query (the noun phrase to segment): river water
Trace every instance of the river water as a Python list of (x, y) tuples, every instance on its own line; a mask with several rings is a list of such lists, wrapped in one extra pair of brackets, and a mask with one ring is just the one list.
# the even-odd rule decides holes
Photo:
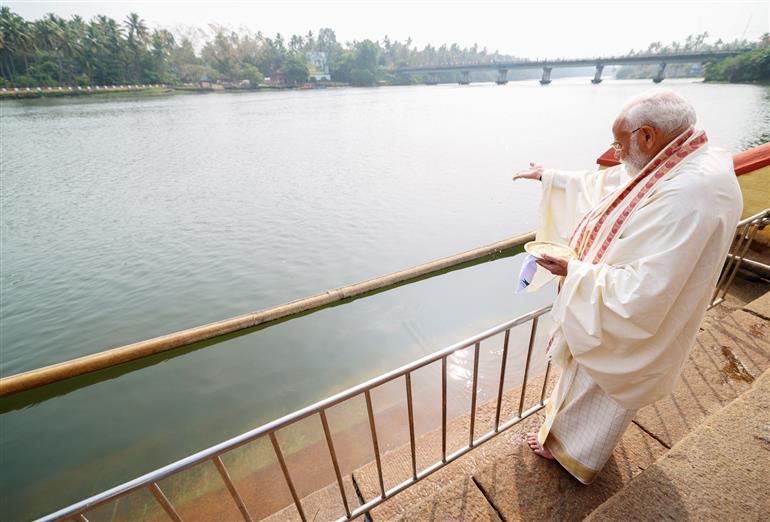
[[(654, 86), (648, 81), (606, 81), (597, 86), (573, 77), (542, 87), (535, 81), (459, 86), (451, 85), (133, 98), (38, 100), (0, 103), (2, 241), (0, 371), (4, 376), (293, 300), (480, 246), (534, 229), (539, 191), (537, 182), (510, 182), (511, 174), (532, 159), (560, 168), (590, 168), (612, 140), (610, 123), (626, 99)], [(513, 295), (521, 256), (517, 255), (412, 284), (241, 336), (179, 352), (0, 401), (1, 519), (26, 519), (46, 513), (161, 466), (549, 302), (554, 291)], [(735, 151), (766, 141), (770, 115), (770, 88), (667, 80), (663, 85), (690, 98), (713, 144)], [(482, 382), (496, 380), (498, 349), (491, 345), (481, 364)], [(457, 386), (468, 388), (467, 361), (456, 360), (451, 375)], [(513, 347), (516, 358), (526, 349), (526, 335)]]

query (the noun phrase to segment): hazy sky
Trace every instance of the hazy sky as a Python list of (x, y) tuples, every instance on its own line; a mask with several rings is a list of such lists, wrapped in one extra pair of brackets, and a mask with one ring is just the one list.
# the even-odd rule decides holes
[(122, 21), (129, 12), (135, 11), (153, 27), (174, 28), (187, 25), (205, 27), (210, 23), (242, 27), (272, 35), (279, 32), (284, 35), (314, 33), (322, 26), (334, 29), (340, 42), (366, 39), (380, 39), (385, 35), (402, 41), (411, 36), (416, 45), (452, 43), (469, 46), (475, 42), (493, 51), (529, 58), (569, 56), (582, 57), (622, 54), (632, 48), (646, 48), (651, 41), (683, 40), (687, 35), (707, 31), (715, 38), (730, 40), (744, 36), (752, 41), (770, 30), (770, 4), (767, 0), (753, 1), (620, 1), (459, 2), (399, 1), (302, 1), (163, 1), (12, 1), (0, 0), (0, 5), (7, 5), (26, 19), (36, 19), (51, 11), (65, 18), (77, 14), (89, 19), (100, 13)]

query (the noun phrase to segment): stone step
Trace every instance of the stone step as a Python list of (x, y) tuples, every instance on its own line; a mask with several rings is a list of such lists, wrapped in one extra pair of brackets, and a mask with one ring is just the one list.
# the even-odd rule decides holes
[(636, 424), (669, 448), (684, 437), (706, 417), (714, 413), (750, 388), (754, 379), (770, 367), (770, 321), (764, 318), (770, 317), (770, 292), (749, 303), (718, 320), (704, 321), (704, 329), (699, 333), (676, 389), (672, 395), (640, 410), (635, 419)]
[[(405, 520), (413, 514), (420, 514), (415, 520), (460, 520), (451, 491), (468, 492), (478, 500), (470, 485), (477, 487), (493, 512), (506, 520), (580, 520), (628, 485), (706, 418), (750, 388), (754, 379), (770, 366), (770, 324), (765, 318), (770, 316), (770, 293), (748, 304), (733, 303), (732, 311), (717, 307), (711, 311), (686, 364), (681, 381), (673, 395), (641, 410), (621, 440), (596, 483), (588, 487), (581, 485), (562, 470), (558, 464), (544, 461), (533, 455), (524, 442), (524, 433), (535, 429), (542, 420), (542, 414), (535, 415), (371, 511), (373, 520)], [(394, 451), (384, 469), (407, 478), (410, 472), (409, 447)], [(377, 495), (379, 490), (375, 467), (367, 466), (354, 473), (364, 495)], [(467, 432), (468, 417), (454, 420), (450, 427), (450, 438)], [(440, 431), (425, 436), (424, 443), (429, 447), (440, 443)], [(480, 508), (476, 503), (468, 513), (473, 520)], [(479, 410), (495, 406), (492, 402)]]
[(464, 475), (444, 485), (432, 494), (422, 499), (413, 506), (407, 509), (405, 513), (391, 516), (389, 520), (395, 520), (401, 522), (408, 522), (430, 520), (503, 522), (494, 507), (487, 500), (478, 485), (471, 476)]
[[(338, 485), (335, 483), (312, 493), (301, 499), (302, 507), (307, 520), (322, 521), (333, 521), (346, 516)], [(294, 504), (292, 504), (262, 520), (266, 522), (301, 522), (301, 518)], [(343, 483), (349, 508), (351, 511), (361, 505), (355, 493), (355, 487), (350, 476), (343, 477)]]
[[(536, 414), (374, 509), (371, 514), (372, 520), (493, 520), (500, 514), (507, 520), (546, 519), (582, 519), (623, 488), (706, 418), (750, 388), (754, 378), (770, 366), (770, 321), (770, 292), (747, 304), (734, 299), (709, 311), (685, 368), (679, 385), (673, 395), (641, 410), (618, 446), (598, 481), (588, 489), (577, 483), (556, 464), (534, 457), (524, 442), (524, 433), (537, 429), (543, 418), (542, 413)], [(303, 508), (309, 519), (331, 520), (343, 515), (337, 484), (332, 484), (303, 498)], [(344, 479), (347, 497), (352, 508), (360, 504), (358, 494), (366, 501), (379, 496), (380, 491), (375, 462), (371, 462)], [(405, 444), (381, 456), (386, 490), (411, 477), (411, 445)], [(437, 429), (417, 438), (418, 470), (440, 459), (441, 432)], [(467, 444), (470, 418), (466, 413), (448, 423), (448, 453)], [(486, 432), (493, 423), (497, 401), (493, 400), (479, 406), (476, 421), (476, 435)], [(501, 419), (512, 418), (518, 409), (519, 388), (515, 387), (504, 395)], [(524, 409), (538, 402), (543, 375), (530, 378)], [(290, 505), (266, 520), (299, 520), (296, 508)], [(551, 390), (559, 372), (552, 370), (547, 391)]]
[[(402, 520), (409, 513), (420, 513), (421, 517), (412, 520), (464, 520), (456, 517), (462, 510), (462, 502), (449, 501), (453, 497), (448, 491), (471, 492), (461, 497), (475, 502), (467, 507), (467, 514), (475, 514), (469, 519), (474, 519), (480, 513), (495, 512), (492, 507), (481, 509), (486, 503), (480, 500), (484, 498), (472, 478), (482, 463), (493, 459), (499, 447), (522, 446), (525, 432), (535, 430), (543, 422), (543, 413), (539, 412), (529, 417), (440, 470), (372, 510), (371, 515), (372, 520)], [(386, 489), (411, 477), (411, 446), (407, 444), (382, 455), (382, 466)], [(441, 431), (439, 427), (416, 440), (418, 470), (438, 462), (441, 454)], [(447, 426), (447, 447), (449, 453), (468, 445), (470, 414), (452, 419)], [(380, 495), (379, 482), (375, 464), (371, 463), (353, 472), (365, 501)], [(482, 435), (493, 427), (497, 406), (496, 399), (477, 407), (475, 436)], [(520, 389), (516, 387), (503, 395), (501, 411), (501, 423), (514, 417), (518, 411)], [(544, 375), (530, 377), (525, 395), (524, 410), (539, 403)], [(558, 371), (551, 370), (546, 395), (550, 392), (558, 377)]]
[(661, 520), (768, 520), (770, 516), (770, 384), (770, 372), (765, 371), (752, 388), (714, 414), (708, 417), (661, 458), (626, 487), (594, 511), (587, 519), (593, 522), (622, 520), (654, 521)]

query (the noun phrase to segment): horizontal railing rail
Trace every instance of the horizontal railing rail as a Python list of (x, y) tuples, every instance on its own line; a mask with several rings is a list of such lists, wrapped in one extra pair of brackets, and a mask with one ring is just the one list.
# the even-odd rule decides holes
[[(485, 442), (543, 408), (550, 364), (546, 365), (545, 375), (537, 404), (524, 411), (524, 400), (539, 317), (551, 310), (549, 305), (513, 319), (330, 397), (235, 437), (41, 518), (45, 522), (67, 520), (87, 521), (87, 512), (145, 487), (172, 520), (181, 521), (180, 516), (176, 508), (159, 487), (158, 482), (200, 464), (211, 461), (215, 466), (225, 486), (244, 519), (248, 522), (252, 519), (221, 458), (226, 453), (263, 437), (269, 438), (286, 483), (301, 519), (306, 520), (302, 504), (298, 496), (281, 447), (276, 436), (278, 431), (311, 416), (317, 415), (322, 425), (346, 516), (340, 520), (351, 520), (358, 517)], [(379, 496), (354, 509), (348, 504), (333, 439), (326, 415), (328, 409), (343, 402), (364, 395), (380, 490)], [(407, 480), (387, 490), (384, 486), (380, 449), (378, 443), (375, 414), (372, 404), (371, 393), (375, 388), (403, 377), (409, 424), (412, 476)], [(441, 427), (442, 451), (440, 460), (418, 471), (416, 455), (414, 412), (412, 394), (412, 375), (415, 371), (441, 360), (442, 385), (441, 390), (442, 423)], [(469, 433), (468, 444), (452, 453), (447, 453), (447, 360), (454, 352), (472, 347), (474, 351)], [(494, 428), (480, 437), (475, 437), (475, 420), (477, 409), (478, 369), (480, 345), (482, 341), (504, 332), (499, 381), (497, 385), (497, 399)], [(514, 417), (501, 422), (501, 410), (511, 329), (530, 322), (531, 326), (518, 410)]]
[[(746, 256), (758, 232), (770, 224), (770, 207), (740, 221), (737, 226), (736, 234), (732, 243), (723, 269), (714, 291), (709, 307), (712, 308), (723, 302), (734, 281), (739, 269), (746, 260)], [(751, 266), (770, 272), (770, 266), (751, 260)]]
[[(176, 508), (160, 488), (158, 482), (204, 462), (212, 462), (215, 466), (225, 487), (245, 520), (250, 522), (252, 517), (221, 458), (224, 454), (263, 437), (268, 437), (300, 518), (306, 520), (302, 504), (295, 487), (276, 433), (308, 417), (317, 416), (321, 423), (329, 455), (331, 459), (345, 514), (340, 520), (351, 520), (365, 514), (382, 503), (543, 408), (550, 369), (550, 361), (546, 366), (538, 403), (525, 410), (524, 403), (539, 318), (552, 308), (547, 306), (520, 316), (413, 362), (216, 445), (46, 516), (41, 521), (71, 520), (88, 521), (86, 514), (91, 510), (144, 488), (148, 490), (171, 519), (177, 521), (182, 520)], [(338, 459), (326, 413), (329, 408), (361, 395), (365, 399), (369, 429), (374, 455), (380, 494), (352, 510), (346, 496)], [(371, 392), (380, 386), (403, 377), (408, 417), (412, 477), (387, 490), (384, 485), (381, 456), (377, 435), (375, 410), (372, 405)], [(418, 470), (416, 453), (414, 411), (412, 393), (412, 373), (439, 360), (441, 365), (441, 457), (439, 461)], [(468, 444), (450, 454), (447, 450), (447, 360), (453, 353), (473, 347), (473, 366)], [(479, 354), (481, 342), (504, 332), (499, 379), (497, 383), (497, 396), (494, 429), (476, 438), (475, 425), (477, 402)], [(715, 289), (710, 306), (715, 306), (723, 301), (758, 231), (770, 224), (770, 208), (740, 221), (723, 270)], [(511, 329), (527, 322), (531, 323), (517, 414), (501, 423), (501, 410)]]
[(523, 245), (536, 237), (533, 231), (488, 245), (365, 281), (349, 285), (273, 307), (143, 341), (107, 350), (75, 359), (6, 377), (0, 379), (0, 397), (6, 396), (123, 364), (132, 361), (268, 323), (315, 311), (345, 300), (386, 290), (487, 259)]

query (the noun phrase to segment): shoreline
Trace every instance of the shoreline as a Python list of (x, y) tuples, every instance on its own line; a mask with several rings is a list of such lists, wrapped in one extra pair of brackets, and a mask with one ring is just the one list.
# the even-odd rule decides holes
[[(252, 89), (218, 89), (181, 86), (163, 86), (140, 88), (115, 87), (86, 90), (76, 90), (68, 88), (60, 90), (44, 90), (44, 88), (24, 88), (18, 91), (0, 91), (0, 100), (24, 100), (48, 98), (101, 97), (115, 97), (119, 96), (142, 97), (149, 97), (166, 96), (178, 94), (199, 94), (222, 93), (232, 94), (281, 91), (311, 90), (346, 87), (357, 87), (352, 85), (323, 85), (318, 87), (286, 86), (262, 86)], [(715, 80), (705, 80), (701, 78), (693, 78), (707, 84), (746, 85), (769, 86), (770, 82), (731, 82)], [(404, 85), (398, 84), (392, 85), (380, 85), (372, 87), (399, 87)], [(623, 80), (638, 80), (638, 78), (626, 78)], [(675, 80), (689, 79), (685, 78), (671, 78)], [(57, 86), (49, 89), (59, 89)]]
[(113, 87), (76, 89), (71, 87), (21, 88), (17, 91), (11, 90), (0, 91), (0, 100), (9, 99), (13, 100), (51, 98), (62, 98), (88, 96), (104, 97), (125, 96), (151, 97), (178, 94), (204, 94), (221, 92), (230, 94), (235, 93), (246, 93), (297, 90), (309, 90), (344, 87), (349, 85), (323, 85), (319, 87), (285, 86), (261, 86), (251, 89), (218, 89), (179, 85), (180, 86), (158, 86), (145, 87)]

